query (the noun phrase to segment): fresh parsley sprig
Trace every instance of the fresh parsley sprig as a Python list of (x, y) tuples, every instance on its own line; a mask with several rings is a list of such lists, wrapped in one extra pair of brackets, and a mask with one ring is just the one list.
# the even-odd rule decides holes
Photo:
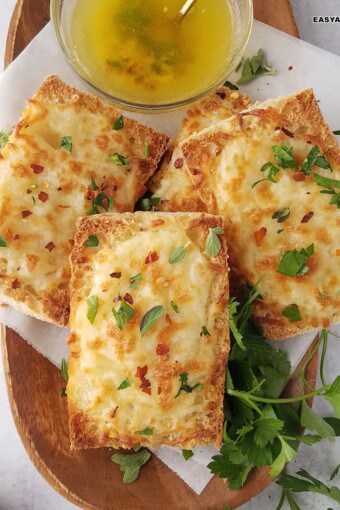
[(276, 74), (276, 70), (264, 59), (264, 54), (262, 49), (259, 49), (257, 53), (253, 57), (246, 59), (243, 63), (242, 70), (242, 74), (240, 78), (237, 82), (238, 85), (242, 85), (247, 83), (253, 80), (258, 76), (263, 75), (272, 75)]
[(120, 466), (120, 470), (124, 472), (123, 481), (125, 483), (132, 483), (138, 478), (140, 469), (143, 465), (147, 463), (151, 456), (151, 454), (147, 450), (143, 450), (133, 454), (114, 454), (111, 458), (112, 461)]

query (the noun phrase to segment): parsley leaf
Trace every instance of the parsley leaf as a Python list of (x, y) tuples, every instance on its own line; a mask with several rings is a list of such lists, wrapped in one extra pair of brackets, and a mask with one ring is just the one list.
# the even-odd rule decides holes
[(118, 166), (128, 166), (129, 164), (128, 159), (124, 156), (116, 152), (116, 153), (113, 154), (109, 156), (110, 161), (111, 161)]
[(98, 297), (95, 295), (94, 295), (87, 299), (86, 300), (86, 301), (88, 309), (87, 313), (87, 317), (90, 323), (93, 324), (95, 320), (98, 308)]
[(296, 249), (292, 251), (287, 251), (281, 254), (277, 271), (278, 272), (287, 276), (292, 277), (305, 275), (309, 270), (308, 266), (305, 265), (305, 263), (308, 259), (308, 258), (314, 254), (314, 244), (310, 244), (306, 249), (303, 248), (299, 253)]
[(275, 156), (278, 166), (283, 169), (291, 168), (297, 170), (298, 168), (297, 163), (293, 155), (293, 149), (292, 147), (290, 148), (283, 144), (280, 146), (276, 145), (276, 146), (271, 147), (271, 149)]
[(281, 223), (285, 221), (289, 218), (290, 214), (290, 209), (289, 207), (285, 207), (285, 208), (279, 210), (273, 213), (272, 217), (270, 218), (275, 219), (277, 219), (277, 223)]
[(305, 401), (302, 402), (301, 417), (301, 425), (307, 429), (312, 431), (316, 431), (317, 434), (324, 439), (333, 440), (334, 436), (334, 431), (332, 427), (321, 417), (314, 412), (308, 405)]
[(332, 131), (334, 135), (340, 135), (340, 130), (334, 130), (336, 131)]
[(149, 157), (149, 144), (146, 142), (144, 142), (144, 157), (147, 158)]
[(182, 449), (182, 454), (185, 460), (188, 461), (194, 454), (192, 450)]
[(153, 430), (154, 429), (146, 427), (148, 428), (142, 429), (144, 430), (137, 431), (138, 434), (143, 435), (153, 435)]
[(238, 87), (229, 81), (225, 81), (223, 85), (231, 90), (238, 91), (239, 89)]
[(112, 129), (117, 131), (122, 129), (124, 126), (124, 118), (122, 114), (121, 116), (116, 119), (113, 125), (113, 127)]
[(270, 472), (270, 476), (275, 477), (283, 470), (287, 462), (291, 462), (290, 461), (297, 456), (297, 451), (290, 446), (282, 437), (278, 437), (281, 443), (281, 452), (272, 464), (272, 468)]
[(163, 315), (164, 311), (164, 307), (162, 305), (158, 305), (152, 308), (144, 315), (140, 324), (140, 328), (141, 336), (143, 337), (149, 329), (155, 322), (157, 320)]
[(4, 237), (2, 236), (0, 236), (0, 247), (6, 247), (8, 246), (6, 241)]
[(201, 336), (211, 336), (211, 335), (206, 326), (205, 325), (202, 327)]
[(0, 153), (8, 142), (9, 138), (11, 134), (11, 132), (0, 131)]
[(63, 378), (67, 383), (69, 378), (68, 373), (68, 368), (67, 363), (65, 359), (62, 359), (60, 371)]
[(302, 320), (301, 314), (299, 308), (296, 304), (291, 304), (284, 309), (281, 315), (287, 318), (288, 318), (289, 322), (297, 322)]
[(319, 145), (314, 145), (303, 162), (302, 163), (301, 169), (305, 174), (306, 175), (310, 175), (312, 167), (315, 165), (315, 166), (320, 167), (326, 169), (331, 169), (330, 165), (324, 156), (319, 156), (320, 150), (321, 149), (317, 146)]
[(161, 201), (161, 197), (153, 197), (153, 193), (150, 190), (145, 193), (145, 195), (136, 203), (135, 207), (135, 211), (150, 211), (155, 209), (155, 207), (159, 205)]
[(319, 193), (323, 193), (332, 195), (330, 204), (335, 205), (339, 208), (340, 208), (340, 191), (339, 193), (334, 190), (336, 189), (340, 189), (340, 180), (330, 179), (314, 173), (313, 176), (314, 181), (317, 185), (326, 188)]
[(256, 55), (251, 58), (246, 59), (243, 64), (241, 78), (237, 82), (238, 85), (245, 84), (251, 81), (260, 75), (272, 75), (276, 73), (276, 72), (270, 64), (264, 60), (263, 50), (259, 49)]
[(297, 472), (298, 477), (290, 475), (283, 475), (276, 483), (288, 491), (297, 493), (304, 492), (311, 492), (320, 494), (328, 497), (339, 503), (340, 503), (340, 490), (337, 486), (328, 487), (323, 483), (310, 475), (306, 470), (302, 469)]
[(274, 166), (271, 162), (268, 162), (262, 166), (260, 170), (262, 172), (269, 170), (267, 177), (259, 180), (252, 184), (252, 188), (254, 188), (258, 184), (262, 182), (267, 181), (274, 183), (275, 183), (279, 182), (274, 179), (274, 178), (280, 171), (280, 169)]
[(129, 320), (135, 315), (135, 311), (134, 310), (129, 304), (122, 300), (120, 303), (120, 307), (117, 311), (115, 308), (112, 308), (112, 313), (114, 316), (118, 327), (121, 331), (124, 330), (127, 324), (128, 320)]
[(199, 389), (200, 390), (204, 389), (204, 385), (202, 383), (198, 383), (191, 387), (188, 383), (188, 373), (184, 372), (180, 375), (180, 382), (181, 384), (179, 389), (175, 397), (176, 398), (180, 395), (182, 391), (186, 392), (187, 393), (192, 393), (195, 389)]
[(131, 386), (131, 385), (128, 378), (127, 378), (118, 386), (117, 390), (120, 390), (125, 389)]
[(131, 483), (137, 479), (139, 474), (140, 468), (150, 459), (151, 455), (147, 450), (143, 450), (133, 454), (115, 454), (110, 458), (113, 462), (120, 465), (120, 469), (124, 472), (123, 483)]
[(173, 302), (175, 301), (170, 301), (170, 304), (175, 313), (179, 314), (180, 312), (178, 306)]
[(338, 418), (340, 418), (340, 376), (338, 376), (331, 385), (326, 392), (327, 393), (322, 394), (322, 397), (329, 401), (333, 407)]
[(218, 236), (219, 235), (224, 235), (224, 231), (223, 229), (219, 227), (214, 227), (216, 228), (209, 228), (209, 233), (206, 242), (206, 250), (214, 257), (216, 257), (220, 252), (222, 247), (221, 242)]
[(63, 136), (61, 140), (60, 146), (71, 153), (73, 148), (72, 139), (72, 137), (70, 136)]
[(85, 243), (85, 246), (88, 247), (97, 247), (99, 244), (99, 240), (97, 236), (95, 235), (90, 235)]
[(186, 251), (188, 246), (190, 243), (187, 243), (186, 245), (178, 247), (178, 248), (173, 251), (170, 255), (168, 260), (169, 264), (174, 264), (178, 263), (182, 261), (186, 255)]
[(142, 275), (143, 274), (139, 273), (133, 277), (130, 278), (129, 281), (130, 288), (133, 290), (135, 289), (141, 280), (142, 279)]
[[(98, 208), (101, 207), (107, 212), (113, 208), (114, 203), (112, 197), (108, 197), (104, 192), (94, 193), (94, 197), (92, 200), (91, 208), (85, 213), (89, 216), (99, 214), (102, 212)], [(95, 192), (99, 191), (100, 189), (96, 183), (92, 175), (91, 176), (91, 182), (92, 190)]]

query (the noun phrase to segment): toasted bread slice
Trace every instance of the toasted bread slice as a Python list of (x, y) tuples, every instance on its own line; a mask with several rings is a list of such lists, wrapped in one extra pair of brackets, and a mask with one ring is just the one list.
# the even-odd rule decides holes
[[(112, 127), (120, 116), (120, 112), (96, 98), (80, 92), (64, 83), (58, 77), (52, 76), (45, 80), (35, 96), (28, 103), (17, 126), (0, 156), (0, 234), (8, 245), (1, 248), (0, 271), (0, 302), (10, 304), (25, 313), (61, 326), (67, 325), (69, 304), (68, 287), (70, 272), (68, 258), (72, 246), (77, 217), (111, 209), (117, 211), (132, 211), (136, 200), (144, 194), (146, 182), (155, 171), (158, 163), (167, 145), (168, 137), (125, 117), (122, 129), (116, 130)], [(148, 157), (145, 157), (145, 144), (148, 144)]]
[[(280, 339), (338, 322), (340, 318), (340, 258), (339, 253), (340, 197), (339, 193), (340, 153), (334, 138), (323, 118), (311, 89), (286, 97), (255, 104), (249, 109), (184, 141), (181, 147), (195, 187), (208, 212), (217, 213), (224, 217), (226, 234), (230, 255), (230, 263), (234, 279), (257, 283), (263, 299), (254, 302), (254, 318), (263, 326), (267, 338)], [(329, 189), (320, 187), (315, 181), (315, 174), (334, 181)], [(286, 147), (286, 161), (277, 160), (273, 146)], [(304, 161), (315, 146), (315, 155), (309, 168)], [(325, 157), (332, 169), (321, 160), (316, 160), (317, 155)], [(270, 164), (276, 167), (269, 181)], [(308, 248), (306, 258), (297, 255)], [(293, 155), (296, 168), (290, 159), (288, 153)], [(332, 194), (319, 193), (324, 189)], [(305, 166), (305, 172), (299, 171)]]
[(193, 185), (180, 149), (178, 144), (193, 134), (198, 132), (223, 120), (248, 107), (252, 103), (249, 97), (236, 91), (233, 91), (226, 87), (220, 87), (216, 92), (201, 101), (188, 110), (187, 115), (182, 122), (181, 129), (177, 137), (163, 162), (159, 171), (152, 177), (150, 185), (153, 194), (161, 199), (160, 203), (156, 208), (162, 211), (172, 212), (179, 211), (206, 211), (205, 203), (200, 198), (199, 194)]
[[(152, 446), (163, 444), (190, 448), (196, 445), (213, 444), (220, 447), (222, 436), (224, 381), (227, 355), (229, 350), (228, 313), (228, 283), (227, 254), (224, 236), (220, 234), (221, 250), (213, 257), (206, 249), (206, 241), (210, 228), (221, 227), (224, 222), (221, 218), (204, 214), (186, 213), (141, 213), (109, 214), (80, 219), (70, 260), (72, 269), (71, 292), (69, 381), (67, 388), (70, 422), (71, 447), (84, 448), (107, 446), (130, 448), (137, 445)], [(174, 252), (181, 247), (183, 252), (174, 257)], [(97, 241), (88, 246), (91, 239)]]

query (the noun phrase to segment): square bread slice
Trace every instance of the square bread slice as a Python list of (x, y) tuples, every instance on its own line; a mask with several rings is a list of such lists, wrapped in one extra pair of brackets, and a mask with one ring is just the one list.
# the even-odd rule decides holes
[(159, 161), (166, 149), (168, 140), (166, 136), (121, 115), (115, 108), (69, 86), (54, 75), (45, 80), (36, 94), (27, 104), (20, 121), (0, 155), (0, 233), (2, 240), (0, 263), (0, 303), (9, 304), (29, 315), (63, 326), (68, 325), (69, 305), (68, 285), (70, 274), (68, 258), (72, 247), (77, 218), (86, 214), (94, 214), (111, 209), (118, 212), (133, 211), (135, 203), (145, 192), (145, 183), (155, 171)]
[(188, 172), (179, 144), (191, 135), (215, 124), (241, 111), (250, 106), (251, 101), (248, 96), (232, 90), (226, 87), (222, 86), (218, 90), (190, 108), (182, 122), (181, 129), (172, 146), (163, 161), (160, 169), (151, 179), (149, 186), (154, 196), (160, 198), (160, 202), (156, 210), (169, 212), (184, 211), (192, 212), (193, 211), (206, 211), (206, 207), (193, 183)]
[[(228, 310), (229, 293), (228, 286), (227, 252), (224, 235), (211, 229), (221, 229), (223, 222), (220, 217), (193, 213), (176, 214), (140, 212), (133, 214), (108, 214), (80, 219), (70, 260), (72, 269), (71, 290), (69, 381), (67, 386), (71, 447), (75, 449), (107, 446), (131, 448), (139, 444), (152, 447), (163, 444), (186, 448), (211, 444), (220, 447), (222, 438), (223, 402), (226, 362), (229, 349)], [(211, 255), (206, 246), (208, 234), (217, 236), (218, 249)]]
[(234, 281), (257, 283), (262, 298), (255, 301), (253, 310), (256, 321), (262, 325), (268, 338), (281, 339), (316, 328), (325, 327), (340, 321), (340, 240), (339, 236), (340, 216), (340, 152), (335, 139), (323, 118), (312, 90), (308, 89), (289, 96), (256, 104), (247, 110), (184, 141), (181, 147), (194, 185), (208, 212), (221, 215), (225, 222), (225, 231), (230, 254), (230, 265)]

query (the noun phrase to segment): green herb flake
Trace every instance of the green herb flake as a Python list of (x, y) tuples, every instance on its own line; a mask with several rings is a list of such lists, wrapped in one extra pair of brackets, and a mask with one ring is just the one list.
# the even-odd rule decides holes
[(131, 386), (131, 385), (128, 378), (127, 378), (118, 386), (117, 390), (122, 390), (127, 388)]
[(331, 169), (330, 165), (324, 156), (319, 156), (320, 150), (321, 149), (317, 146), (319, 145), (314, 145), (302, 163), (301, 169), (305, 174), (306, 175), (310, 175), (311, 173), (312, 167), (315, 166), (326, 169)]
[(130, 289), (134, 290), (140, 282), (142, 278), (142, 274), (140, 273), (138, 273), (138, 274), (133, 277), (132, 276), (129, 280), (129, 283)]
[(340, 489), (336, 486), (329, 487), (319, 480), (310, 475), (306, 470), (301, 469), (297, 472), (297, 476), (286, 474), (282, 475), (276, 483), (283, 488), (284, 494), (291, 497), (291, 499), (287, 498), (291, 508), (299, 510), (299, 508), (292, 498), (292, 493), (297, 493), (310, 492), (314, 494), (316, 493), (327, 497), (339, 503), (340, 503)]
[(70, 136), (63, 136), (61, 140), (60, 146), (71, 153), (73, 148), (72, 139), (72, 137)]
[(153, 193), (150, 190), (145, 193), (145, 195), (136, 203), (135, 207), (135, 211), (149, 211), (154, 210), (155, 207), (159, 205), (161, 201), (161, 197), (153, 197)]
[(124, 118), (122, 114), (121, 116), (116, 119), (113, 125), (113, 127), (112, 129), (117, 131), (122, 129), (124, 126)]
[(144, 157), (147, 158), (149, 157), (149, 144), (146, 142), (144, 142), (144, 149), (143, 154), (144, 152)]
[(206, 240), (206, 250), (214, 257), (216, 257), (220, 252), (222, 247), (221, 242), (218, 236), (219, 235), (224, 235), (224, 231), (223, 229), (219, 227), (214, 227), (216, 228), (209, 228), (209, 233)]
[[(112, 197), (108, 197), (104, 192), (100, 192), (92, 199), (91, 208), (85, 213), (89, 216), (99, 214), (103, 211), (100, 211), (99, 207), (103, 208), (107, 212), (113, 208), (114, 202)], [(99, 191), (100, 189), (95, 180), (91, 174), (91, 186), (94, 191)]]
[(270, 218), (275, 219), (276, 219), (278, 223), (282, 223), (288, 219), (290, 215), (290, 209), (289, 207), (285, 207), (285, 208), (279, 210), (273, 213), (272, 217)]
[(260, 169), (261, 172), (265, 172), (265, 171), (269, 170), (267, 177), (264, 178), (257, 181), (252, 184), (252, 188), (256, 187), (259, 183), (267, 181), (274, 183), (275, 183), (279, 182), (273, 178), (280, 172), (280, 169), (274, 166), (271, 162), (267, 162), (267, 163), (263, 165)]
[(6, 247), (8, 246), (6, 241), (3, 236), (0, 236), (0, 247)]
[(170, 301), (170, 304), (175, 313), (179, 314), (180, 312), (178, 306), (173, 302), (175, 301)]
[(211, 335), (208, 330), (206, 326), (205, 325), (202, 327), (201, 336), (211, 336)]
[(330, 179), (314, 173), (313, 176), (314, 182), (319, 186), (326, 189), (320, 191), (320, 193), (330, 194), (331, 198), (330, 205), (336, 205), (340, 210), (340, 192), (336, 192), (335, 190), (340, 188), (340, 180)]
[(301, 314), (299, 308), (296, 304), (291, 304), (284, 309), (282, 313), (282, 316), (286, 317), (289, 321), (290, 322), (297, 322), (302, 320)]
[(333, 134), (336, 135), (340, 135), (340, 130), (337, 130), (333, 131)]
[(69, 377), (68, 374), (68, 368), (67, 363), (65, 359), (62, 359), (60, 371), (61, 373), (61, 375), (66, 382), (68, 382)]
[(184, 246), (181, 246), (174, 250), (170, 255), (168, 260), (169, 264), (176, 264), (182, 261), (184, 258), (186, 254), (187, 250), (187, 248), (190, 243), (188, 243)]
[(94, 295), (87, 299), (86, 298), (87, 308), (88, 308), (87, 313), (87, 317), (90, 323), (93, 324), (95, 320), (97, 314), (98, 306), (98, 296)]
[(116, 152), (116, 153), (113, 154), (109, 156), (110, 161), (117, 165), (118, 166), (128, 166), (129, 164), (128, 159), (124, 156)]
[(38, 188), (38, 184), (34, 184), (30, 185), (27, 189), (29, 190), (33, 190)]
[(85, 246), (88, 247), (97, 247), (99, 244), (99, 240), (97, 236), (95, 235), (90, 235), (85, 243)]
[(240, 78), (237, 82), (238, 85), (242, 85), (248, 83), (253, 80), (258, 76), (263, 75), (272, 75), (276, 74), (276, 70), (269, 64), (264, 59), (263, 49), (259, 49), (256, 55), (251, 58), (246, 59), (243, 63), (242, 70), (242, 74)]
[(1, 152), (8, 142), (9, 140), (9, 138), (12, 132), (0, 131), (0, 154)]
[(114, 308), (112, 308), (112, 314), (113, 314), (116, 321), (116, 323), (118, 327), (121, 331), (124, 330), (127, 324), (128, 320), (129, 320), (135, 315), (135, 311), (134, 310), (129, 304), (122, 300), (120, 303), (120, 306), (118, 310)]
[(320, 416), (313, 411), (308, 405), (305, 401), (303, 401), (301, 411), (301, 426), (309, 430), (314, 431), (322, 438), (328, 440), (333, 440), (335, 434), (333, 428)]
[(146, 450), (142, 450), (144, 451), (139, 451), (133, 454), (115, 454), (111, 457), (111, 461), (119, 465), (122, 472), (124, 472), (123, 479), (123, 483), (131, 483), (137, 479), (139, 475), (140, 468), (151, 458), (151, 453)]
[(287, 276), (292, 277), (298, 276), (302, 276), (308, 273), (309, 269), (305, 264), (309, 257), (314, 254), (314, 244), (312, 244), (305, 249), (302, 249), (299, 253), (296, 249), (292, 251), (287, 251), (281, 254), (277, 271), (278, 272)]
[(277, 163), (280, 168), (285, 169), (289, 168), (297, 170), (298, 166), (296, 161), (293, 155), (293, 149), (291, 146), (290, 148), (283, 144), (280, 146), (276, 145), (272, 147), (271, 148), (271, 149), (275, 156)]
[(194, 454), (192, 450), (182, 449), (182, 453), (183, 457), (185, 460), (186, 461), (188, 461)]
[(153, 435), (154, 431), (153, 428), (150, 428), (148, 427), (144, 429), (136, 432), (139, 434), (142, 435)]
[(277, 234), (279, 234), (283, 232), (285, 230), (283, 229), (279, 229), (278, 231), (277, 229)]
[(67, 397), (67, 391), (65, 387), (62, 387), (61, 389), (60, 396), (63, 397)]
[(188, 383), (188, 373), (184, 372), (185, 373), (180, 374), (180, 387), (175, 397), (176, 398), (180, 395), (182, 391), (186, 392), (187, 393), (191, 393), (196, 389), (200, 390), (204, 389), (204, 385), (202, 383), (198, 383), (191, 387)]
[(240, 89), (235, 85), (229, 81), (225, 81), (227, 82), (224, 82), (224, 86), (230, 89), (230, 90), (237, 91)]
[(163, 306), (162, 305), (158, 305), (153, 307), (144, 315), (140, 324), (140, 328), (141, 336), (143, 337), (153, 324), (163, 315), (164, 311), (165, 311)]

